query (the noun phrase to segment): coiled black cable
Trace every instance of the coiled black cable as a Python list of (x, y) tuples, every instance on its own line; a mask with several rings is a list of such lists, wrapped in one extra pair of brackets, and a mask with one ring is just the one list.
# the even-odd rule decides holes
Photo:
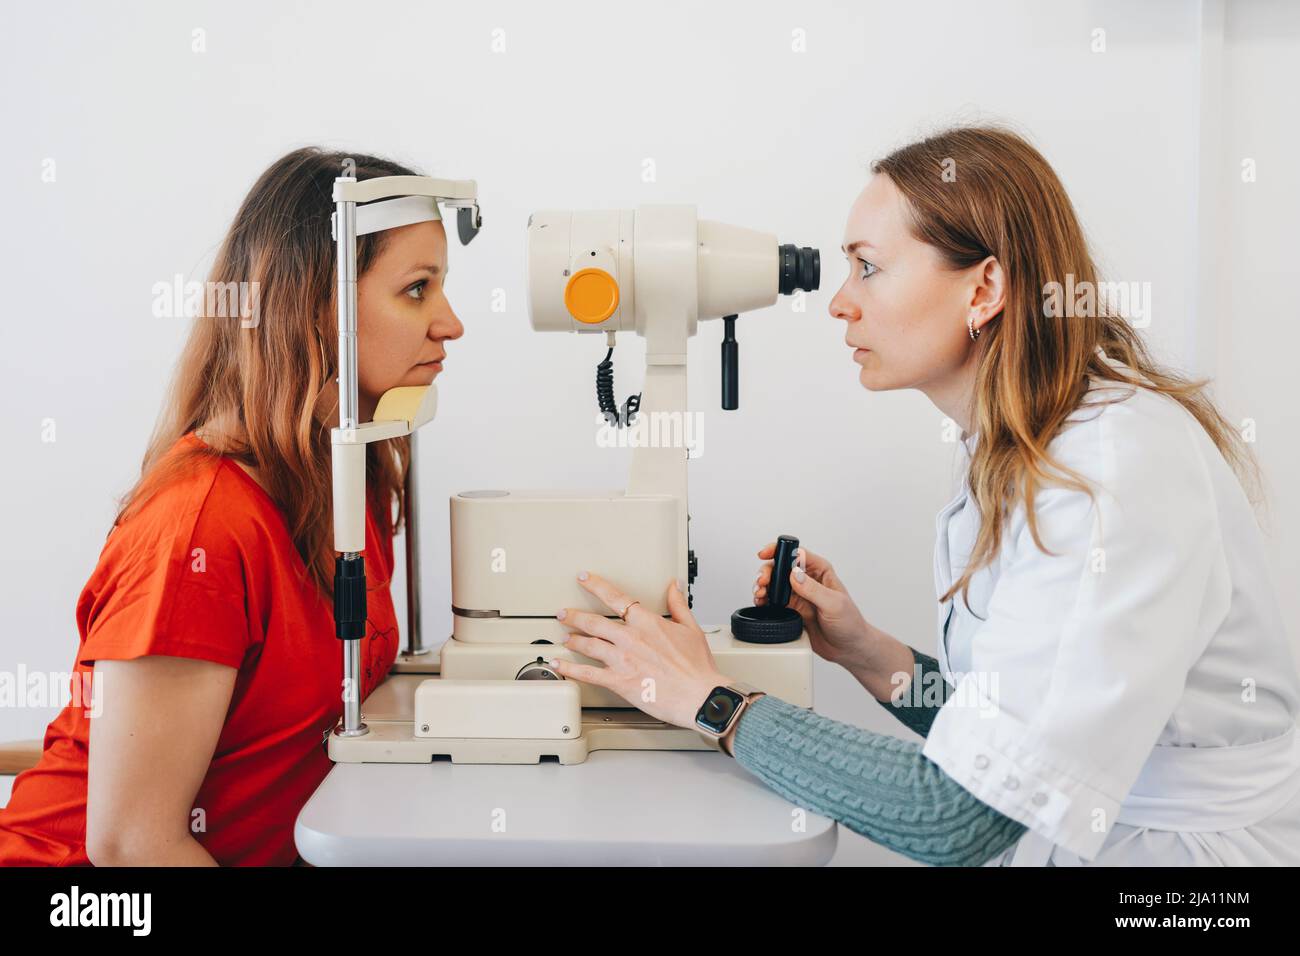
[(613, 375), (613, 349), (611, 345), (604, 360), (598, 364), (596, 375), (596, 390), (599, 409), (609, 424), (615, 427), (629, 426), (634, 423), (641, 399), (640, 393), (628, 396), (621, 415), (615, 397)]

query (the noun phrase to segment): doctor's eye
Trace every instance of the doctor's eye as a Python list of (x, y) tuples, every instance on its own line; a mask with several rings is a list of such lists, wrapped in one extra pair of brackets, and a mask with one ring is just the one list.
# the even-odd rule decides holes
[(428, 284), (428, 280), (419, 280), (406, 290), (406, 294), (417, 301), (422, 300), (424, 287)]
[(858, 261), (864, 268), (863, 274), (860, 277), (865, 280), (879, 271), (878, 267), (866, 260), (859, 258)]

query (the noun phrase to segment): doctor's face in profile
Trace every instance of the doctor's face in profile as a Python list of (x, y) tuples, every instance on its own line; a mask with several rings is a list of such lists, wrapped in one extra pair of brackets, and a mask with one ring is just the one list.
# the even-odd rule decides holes
[(848, 262), (848, 275), (828, 306), (831, 316), (846, 321), (845, 343), (854, 349), (852, 360), (860, 366), (859, 381), (872, 391), (935, 386), (959, 372), (972, 358), (974, 350), (966, 324), (973, 301), (977, 300), (981, 265), (954, 271), (934, 247), (915, 237), (910, 228), (908, 203), (887, 175), (876, 173), (854, 202), (847, 221), (843, 248)]
[(429, 385), (442, 371), (447, 341), (459, 338), (465, 330), (444, 294), (448, 266), (446, 233), (442, 221), (427, 221), (404, 226), (388, 231), (385, 244), (357, 284), (358, 362), (358, 391), (375, 401), (392, 387)]

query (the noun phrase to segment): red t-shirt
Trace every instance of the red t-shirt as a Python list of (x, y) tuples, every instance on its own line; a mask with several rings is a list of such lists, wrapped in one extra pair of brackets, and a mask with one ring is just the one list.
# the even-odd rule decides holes
[[(96, 660), (162, 655), (220, 662), (238, 670), (230, 705), (212, 760), (193, 804), (204, 811), (206, 830), (192, 834), (221, 865), (290, 865), (297, 859), (292, 830), (299, 811), (332, 767), (321, 741), (341, 716), (342, 649), (334, 634), (332, 606), (312, 585), (281, 514), (266, 491), (233, 460), (210, 461), (163, 489), (110, 535), (76, 608), (81, 641), (72, 679), (78, 690)], [(90, 700), (80, 693), (48, 726), (40, 763), (16, 777), (8, 805), (0, 810), (0, 865), (87, 865), (85, 845)], [(366, 521), (367, 631), (362, 650), (362, 700), (384, 679), (398, 652), (398, 628), (390, 590), (393, 565), (392, 522), (369, 508)], [(201, 442), (190, 432), (176, 443)]]

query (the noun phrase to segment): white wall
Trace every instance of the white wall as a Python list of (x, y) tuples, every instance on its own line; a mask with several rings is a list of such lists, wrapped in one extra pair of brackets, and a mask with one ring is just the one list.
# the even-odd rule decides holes
[[(0, 669), (68, 670), (76, 647), (75, 600), (96, 562), (117, 496), (130, 486), (185, 330), (183, 321), (151, 318), (152, 285), (178, 274), (200, 280), (241, 198), (263, 167), (306, 142), (390, 155), (432, 174), (478, 179), (486, 229), (469, 249), (454, 245), (450, 295), (468, 330), (451, 348), (436, 426), (423, 436), (426, 632), (449, 632), (446, 496), (467, 487), (620, 487), (628, 454), (593, 446), (593, 370), (604, 349), (594, 339), (532, 333), (525, 314), (524, 225), (532, 209), (694, 202), (703, 217), (774, 231), (783, 240), (823, 249), (823, 285), (801, 316), (786, 301), (740, 321), (743, 388), (739, 413), (718, 411), (718, 323), (708, 324), (690, 345), (692, 404), (705, 413), (705, 455), (691, 464), (692, 541), (702, 563), (696, 605), (700, 620), (721, 622), (748, 599), (758, 545), (784, 531), (832, 558), (871, 620), (926, 651), (935, 650), (931, 557), (934, 514), (951, 492), (953, 446), (941, 441), (940, 416), (920, 394), (866, 394), (825, 306), (843, 277), (842, 224), (872, 157), (951, 120), (1005, 119), (1029, 134), (1059, 171), (1112, 278), (1153, 284), (1152, 342), (1168, 361), (1218, 372), (1230, 416), (1258, 420), (1259, 449), (1275, 491), (1273, 546), (1279, 578), (1295, 582), (1300, 565), (1297, 523), (1296, 405), (1287, 368), (1300, 344), (1295, 305), (1282, 279), (1294, 275), (1297, 127), (1278, 118), (1293, 108), (1300, 23), (1282, 0), (1215, 3), (782, 3), (538, 4), (248, 3), (27, 5), (13, 12), (1, 42), (1, 181), (10, 186), (0, 256), (7, 299), (0, 396), (13, 428), (2, 481), (6, 547), (0, 559), (6, 626), (0, 637)], [(841, 672), (818, 669), (818, 710), (883, 732), (907, 733)], [(40, 736), (54, 710), (0, 708), (0, 740)], [(842, 829), (840, 862), (901, 861)], [(639, 341), (618, 348), (618, 397), (638, 387)], [(1240, 156), (1258, 158), (1259, 182), (1244, 186), (1233, 177)], [(1201, 155), (1206, 123), (1217, 123), (1220, 156)], [(490, 312), (493, 289), (505, 289), (507, 312)], [(41, 443), (43, 420), (57, 422), (57, 442)], [(791, 51), (793, 30), (806, 30), (807, 53)], [(206, 53), (191, 52), (193, 29), (206, 31)], [(654, 159), (658, 181), (642, 182), (644, 159)], [(1292, 586), (1283, 597), (1292, 620), (1300, 606)], [(41, 181), (44, 160), (55, 160), (56, 182)], [(1105, 52), (1092, 52), (1095, 29), (1105, 30)], [(491, 50), (496, 29), (504, 31), (505, 52)]]
[[(1254, 420), (1257, 437), (1255, 448), (1263, 470), (1267, 494), (1266, 533), (1292, 641), (1300, 637), (1300, 502), (1300, 403), (1295, 390), (1295, 366), (1300, 350), (1300, 310), (1295, 293), (1300, 245), (1297, 241), (1297, 218), (1300, 214), (1300, 130), (1294, 98), (1300, 87), (1300, 4), (1273, 1), (1228, 4), (1224, 32), (1222, 134), (1214, 176), (1222, 186), (1215, 199), (1219, 233), (1203, 266), (1216, 288), (1210, 302), (1213, 336), (1205, 350), (1209, 374), (1216, 376), (1222, 401), (1237, 421)], [(1256, 181), (1243, 182), (1243, 161), (1254, 160)]]

